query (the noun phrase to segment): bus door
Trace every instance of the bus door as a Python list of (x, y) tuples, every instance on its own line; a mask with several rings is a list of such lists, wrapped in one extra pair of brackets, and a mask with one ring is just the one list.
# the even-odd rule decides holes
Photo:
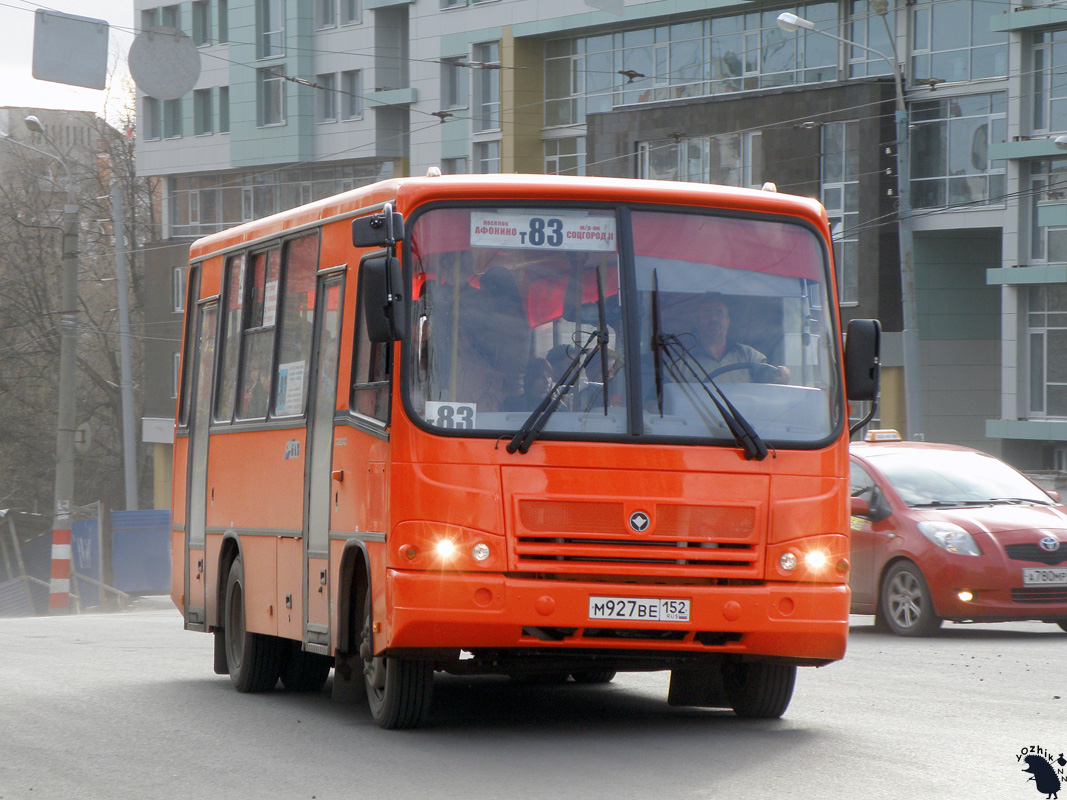
[(186, 527), (185, 613), (186, 628), (206, 630), (205, 544), (206, 504), (209, 432), (211, 417), (212, 382), (217, 319), (217, 300), (201, 305), (191, 368), (185, 373), (195, 381), (191, 389), (192, 402), (188, 414), (189, 435), (187, 464)]
[(319, 276), (316, 294), (316, 326), (312, 390), (309, 406), (305, 484), (304, 544), (304, 634), (305, 650), (329, 654), (329, 544), (330, 510), (333, 494), (331, 473), (342, 309), (344, 271)]

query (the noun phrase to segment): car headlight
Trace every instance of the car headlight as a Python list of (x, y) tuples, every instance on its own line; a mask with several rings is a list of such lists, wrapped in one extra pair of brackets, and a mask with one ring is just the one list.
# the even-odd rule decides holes
[(981, 550), (971, 534), (958, 525), (947, 522), (924, 521), (918, 523), (918, 530), (935, 544), (951, 553), (962, 555), (977, 556), (981, 555)]

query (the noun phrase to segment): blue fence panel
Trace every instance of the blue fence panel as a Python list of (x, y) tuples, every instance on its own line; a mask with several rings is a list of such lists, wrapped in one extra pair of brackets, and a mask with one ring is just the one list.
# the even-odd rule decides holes
[(171, 516), (169, 510), (146, 510), (142, 511), (118, 511), (111, 514), (113, 535), (112, 542), (112, 565), (115, 588), (133, 594), (166, 594), (170, 588), (170, 538)]
[[(101, 580), (98, 523), (96, 518), (76, 520), (72, 523), (71, 540), (72, 559), (75, 571), (80, 575), (84, 575), (96, 580)], [(87, 581), (72, 582), (71, 590), (79, 595), (82, 608), (97, 607), (100, 603), (100, 591), (97, 586)]]

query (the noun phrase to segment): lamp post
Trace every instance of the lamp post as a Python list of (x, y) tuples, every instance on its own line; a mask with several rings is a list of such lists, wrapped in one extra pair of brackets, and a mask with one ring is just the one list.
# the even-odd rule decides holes
[(41, 135), (56, 154), (30, 147), (59, 162), (64, 169), (67, 186), (67, 200), (63, 210), (63, 241), (60, 310), (61, 349), (60, 353), (58, 414), (56, 446), (55, 500), (52, 547), (52, 565), (49, 609), (51, 614), (62, 614), (69, 610), (71, 539), (74, 468), (74, 449), (78, 274), (78, 212), (72, 170), (59, 149), (47, 135), (39, 119), (32, 115), (25, 118), (26, 128)]
[(920, 440), (924, 437), (921, 386), (921, 377), (913, 255), (913, 232), (910, 195), (910, 140), (901, 66), (899, 61), (893, 32), (890, 28), (886, 17), (888, 6), (886, 0), (872, 0), (872, 9), (881, 17), (886, 28), (892, 50), (892, 57), (872, 48), (856, 43), (825, 30), (816, 29), (814, 23), (789, 12), (781, 13), (777, 19), (779, 27), (791, 34), (800, 29), (822, 35), (873, 54), (891, 66), (894, 81), (896, 105), (895, 109), (898, 210), (897, 208), (903, 326), (903, 363), (907, 438)]

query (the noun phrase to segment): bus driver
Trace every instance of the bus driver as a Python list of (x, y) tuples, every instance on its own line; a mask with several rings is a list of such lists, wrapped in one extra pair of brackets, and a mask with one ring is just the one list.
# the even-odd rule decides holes
[[(696, 343), (689, 351), (709, 374), (729, 365), (748, 363), (767, 364), (767, 378), (762, 381), (783, 384), (788, 383), (792, 374), (788, 367), (768, 364), (765, 356), (754, 348), (729, 338), (730, 318), (729, 307), (721, 294), (707, 293), (700, 299), (694, 327)], [(751, 370), (738, 368), (715, 377), (721, 382), (750, 382), (754, 380)]]

